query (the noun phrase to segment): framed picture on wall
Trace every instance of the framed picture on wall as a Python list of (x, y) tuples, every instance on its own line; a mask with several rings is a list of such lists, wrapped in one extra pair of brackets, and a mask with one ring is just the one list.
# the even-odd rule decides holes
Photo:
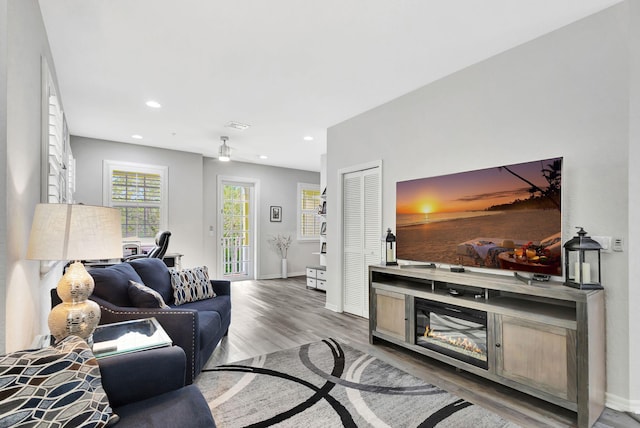
[(281, 222), (282, 220), (282, 207), (280, 206), (270, 206), (270, 221), (273, 222)]
[(326, 235), (326, 222), (324, 222), (321, 224), (320, 235)]
[(321, 254), (326, 254), (326, 242), (322, 242), (321, 247)]

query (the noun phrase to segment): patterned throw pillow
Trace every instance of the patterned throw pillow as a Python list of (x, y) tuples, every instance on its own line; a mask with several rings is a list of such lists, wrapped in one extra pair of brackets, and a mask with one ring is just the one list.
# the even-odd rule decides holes
[(69, 336), (55, 346), (37, 350), (20, 351), (5, 355), (0, 357), (0, 427), (21, 426), (41, 426), (106, 427), (112, 415), (112, 410), (102, 386), (100, 372), (97, 361), (86, 342), (77, 336)]
[(145, 285), (132, 280), (129, 281), (128, 295), (135, 307), (142, 308), (152, 308), (171, 309), (164, 301), (161, 295), (156, 291)]
[(174, 293), (174, 304), (179, 305), (189, 302), (211, 298), (216, 296), (209, 278), (207, 266), (205, 266), (188, 269), (178, 270), (174, 268), (170, 269), (171, 281)]

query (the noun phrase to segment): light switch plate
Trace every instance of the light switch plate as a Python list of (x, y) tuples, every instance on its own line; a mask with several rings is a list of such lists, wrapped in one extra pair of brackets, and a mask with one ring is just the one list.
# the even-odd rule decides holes
[(613, 251), (620, 252), (624, 251), (623, 246), (623, 239), (621, 238), (614, 238), (612, 247), (613, 249)]

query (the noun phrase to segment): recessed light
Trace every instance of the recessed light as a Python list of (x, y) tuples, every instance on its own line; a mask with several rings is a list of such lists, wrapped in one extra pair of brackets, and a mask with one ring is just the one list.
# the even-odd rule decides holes
[(311, 136), (305, 136), (303, 139), (306, 141), (312, 141), (315, 139)]
[(150, 100), (145, 103), (148, 107), (155, 108), (160, 108), (162, 107), (161, 104), (156, 101), (152, 100)]
[(139, 140), (143, 139), (143, 136), (142, 136), (138, 134), (133, 134), (135, 135), (131, 135), (131, 138)]
[(259, 158), (262, 159), (268, 159), (268, 156), (266, 155), (259, 155)]

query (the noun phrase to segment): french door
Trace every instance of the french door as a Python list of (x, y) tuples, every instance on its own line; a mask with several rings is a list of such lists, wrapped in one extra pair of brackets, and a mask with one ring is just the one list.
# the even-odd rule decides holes
[(364, 170), (346, 173), (342, 177), (343, 237), (343, 285), (344, 289), (343, 302), (343, 311), (367, 318), (369, 317), (368, 268), (370, 264), (380, 263), (381, 229), (381, 167), (375, 167)]
[(255, 183), (249, 182), (220, 179), (218, 185), (219, 204), (220, 210), (218, 232), (218, 238), (220, 242), (220, 250), (219, 254), (220, 268), (223, 278), (234, 281), (238, 280), (255, 279), (255, 238), (256, 234), (255, 227)]

